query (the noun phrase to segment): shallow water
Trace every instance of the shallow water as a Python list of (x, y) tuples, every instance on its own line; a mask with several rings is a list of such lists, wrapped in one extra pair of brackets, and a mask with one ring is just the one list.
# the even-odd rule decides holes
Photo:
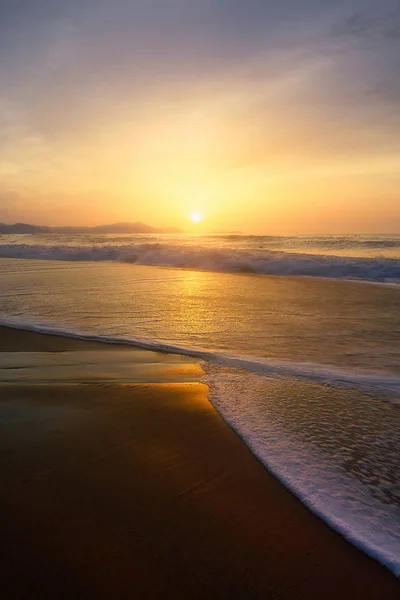
[[(355, 543), (399, 574), (400, 568), (400, 463), (397, 450), (400, 443), (400, 288), (312, 277), (280, 277), (152, 267), (118, 263), (0, 259), (0, 319), (3, 323), (111, 340), (127, 340), (145, 347), (172, 350), (202, 358), (211, 400), (224, 417), (240, 434), (264, 463), (310, 507)], [(129, 364), (123, 364), (124, 374), (129, 378)]]

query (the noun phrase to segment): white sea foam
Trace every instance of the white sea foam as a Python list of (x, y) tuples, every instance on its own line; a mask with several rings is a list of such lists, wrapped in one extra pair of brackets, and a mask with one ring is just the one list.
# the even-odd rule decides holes
[(400, 509), (398, 504), (400, 492), (398, 475), (399, 463), (397, 445), (400, 435), (398, 420), (392, 410), (382, 413), (378, 402), (372, 402), (363, 393), (354, 394), (354, 390), (322, 387), (314, 382), (294, 382), (267, 378), (254, 373), (207, 363), (204, 367), (211, 401), (224, 418), (242, 438), (264, 465), (313, 511), (349, 541), (390, 569), (396, 576), (400, 578)]
[(236, 247), (232, 246), (211, 247), (203, 245), (189, 245), (174, 243), (157, 242), (153, 243), (130, 243), (122, 245), (88, 244), (77, 245), (19, 244), (0, 244), (0, 258), (11, 258), (65, 261), (110, 261), (145, 265), (239, 273), (270, 274), (284, 276), (290, 275), (320, 277), (400, 284), (400, 260), (396, 258), (375, 258), (338, 256), (292, 252), (265, 249)]

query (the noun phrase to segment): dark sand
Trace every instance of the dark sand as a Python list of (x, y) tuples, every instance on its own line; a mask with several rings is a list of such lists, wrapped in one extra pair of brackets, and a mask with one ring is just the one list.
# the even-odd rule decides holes
[[(25, 599), (218, 598), (309, 599), (322, 600), (338, 598), (389, 600), (400, 598), (400, 583), (385, 569), (346, 542), (312, 514), (261, 466), (238, 437), (231, 431), (207, 400), (207, 387), (194, 383), (154, 384), (0, 384), (0, 599)], [(113, 349), (109, 346), (0, 328), (0, 351), (47, 351)], [(141, 354), (127, 348), (137, 362)]]

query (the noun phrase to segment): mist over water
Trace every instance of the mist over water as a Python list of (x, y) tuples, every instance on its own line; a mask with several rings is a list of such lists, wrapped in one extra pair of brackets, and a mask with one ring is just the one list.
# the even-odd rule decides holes
[[(300, 238), (241, 236), (178, 237), (118, 236), (39, 236), (2, 236), (0, 244), (0, 264), (0, 322), (39, 330), (128, 342), (150, 348), (190, 354), (202, 358), (211, 401), (254, 452), (302, 501), (350, 540), (389, 567), (400, 576), (400, 463), (397, 450), (400, 444), (400, 287), (396, 282), (399, 278), (399, 237), (355, 236)], [(216, 272), (233, 270), (251, 255), (253, 262), (259, 253), (270, 267), (275, 252), (286, 265), (307, 265), (312, 277), (289, 276), (288, 272), (267, 276), (251, 273)], [(358, 281), (337, 280), (334, 265), (358, 265)], [(141, 266), (134, 262), (160, 262), (166, 255), (175, 268), (190, 265), (190, 269)], [(315, 264), (329, 266), (331, 275), (317, 276)]]

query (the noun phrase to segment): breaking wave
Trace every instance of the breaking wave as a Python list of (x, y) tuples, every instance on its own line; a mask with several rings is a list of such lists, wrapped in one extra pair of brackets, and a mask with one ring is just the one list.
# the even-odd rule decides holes
[(154, 266), (193, 269), (223, 272), (265, 274), (285, 276), (306, 276), (400, 284), (400, 259), (379, 257), (375, 258), (339, 256), (319, 254), (311, 254), (260, 249), (220, 248), (201, 246), (190, 246), (156, 242), (158, 243), (134, 243), (123, 245), (62, 245), (0, 244), (0, 258), (10, 258), (64, 261), (106, 261)]

